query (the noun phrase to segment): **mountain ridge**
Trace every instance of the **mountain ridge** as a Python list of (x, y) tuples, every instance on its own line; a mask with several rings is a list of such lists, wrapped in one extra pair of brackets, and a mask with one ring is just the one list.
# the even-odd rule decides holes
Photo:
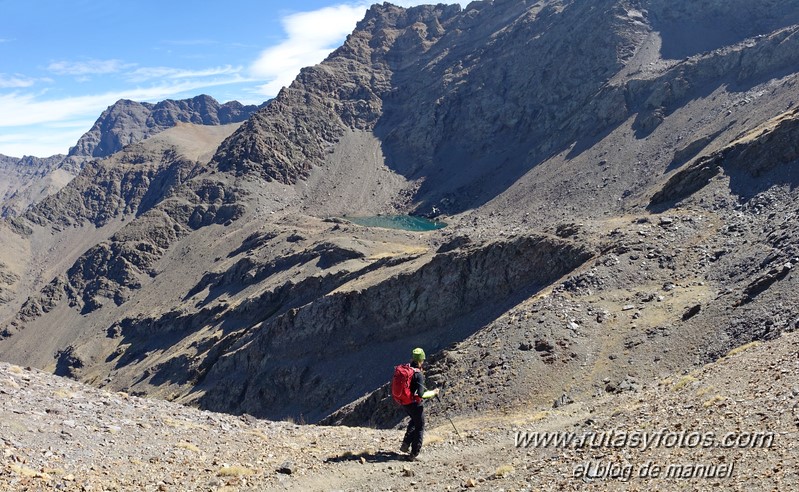
[(141, 103), (123, 99), (108, 107), (98, 118), (90, 129), (84, 133), (66, 155), (51, 156), (47, 158), (27, 157), (22, 159), (4, 158), (0, 161), (4, 176), (0, 209), (0, 217), (18, 216), (30, 207), (58, 191), (79, 174), (84, 165), (91, 160), (107, 157), (119, 151), (126, 145), (135, 143), (181, 123), (192, 123), (206, 125), (223, 125), (242, 122), (258, 108), (254, 105), (243, 105), (236, 101), (220, 104), (210, 96), (200, 95), (186, 100), (167, 100), (156, 103)]
[(106, 157), (119, 151), (126, 145), (140, 141), (165, 129), (173, 127), (180, 122), (207, 125), (222, 125), (244, 121), (258, 108), (254, 105), (243, 105), (235, 100), (221, 104), (208, 95), (200, 95), (189, 99), (177, 100), (168, 99), (157, 103), (143, 103), (122, 99), (107, 108), (92, 126), (69, 151), (68, 156), (85, 156), (95, 158)]

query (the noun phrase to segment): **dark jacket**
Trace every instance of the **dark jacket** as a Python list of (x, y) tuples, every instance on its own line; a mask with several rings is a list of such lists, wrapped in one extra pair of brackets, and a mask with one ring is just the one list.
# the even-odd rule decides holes
[(421, 401), (424, 394), (427, 391), (425, 387), (425, 381), (423, 373), (415, 367), (414, 374), (411, 380), (410, 386), (410, 390), (411, 394), (417, 401)]

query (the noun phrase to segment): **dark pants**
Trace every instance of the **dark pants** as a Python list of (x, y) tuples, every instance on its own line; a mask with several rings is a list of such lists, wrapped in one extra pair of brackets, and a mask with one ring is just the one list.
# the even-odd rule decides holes
[(423, 406), (421, 402), (416, 402), (402, 406), (410, 418), (410, 420), (403, 440), (403, 444), (411, 446), (411, 454), (416, 456), (419, 452), (423, 442), (424, 427), (425, 425), (423, 411)]

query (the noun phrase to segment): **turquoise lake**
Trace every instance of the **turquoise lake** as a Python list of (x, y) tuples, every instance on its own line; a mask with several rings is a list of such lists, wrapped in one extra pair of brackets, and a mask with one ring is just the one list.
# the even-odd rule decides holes
[(349, 221), (362, 226), (388, 228), (419, 232), (437, 230), (446, 227), (446, 223), (417, 216), (403, 215), (385, 215), (387, 216), (344, 217)]

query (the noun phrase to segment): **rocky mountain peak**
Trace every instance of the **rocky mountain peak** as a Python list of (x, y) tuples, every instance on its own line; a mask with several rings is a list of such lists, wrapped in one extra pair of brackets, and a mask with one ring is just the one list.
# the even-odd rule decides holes
[(167, 100), (154, 104), (123, 99), (108, 107), (101, 115), (90, 130), (80, 138), (76, 145), (70, 149), (69, 156), (106, 157), (120, 150), (126, 145), (140, 141), (149, 136), (174, 126), (180, 122), (208, 125), (216, 125), (241, 122), (247, 119), (258, 107), (251, 105), (245, 106), (236, 101), (220, 104), (213, 98), (207, 95), (200, 95), (190, 99), (180, 100)]
[[(303, 69), (298, 78), (221, 148), (215, 159), (222, 170), (235, 169), (239, 173), (252, 171), (287, 184), (306, 177), (311, 168), (323, 165), (327, 152), (347, 130), (372, 131), (381, 139), (392, 169), (410, 178), (424, 177), (437, 190), (438, 198), (479, 182), (485, 186), (486, 160), (493, 160), (493, 166), (520, 166), (525, 169), (587, 131), (594, 132), (625, 117), (624, 108), (608, 102), (609, 108), (572, 122), (576, 113), (593, 111), (587, 101), (607, 83), (634, 51), (635, 44), (648, 32), (648, 27), (629, 18), (571, 3), (479, 2), (466, 7), (438, 5), (405, 9), (388, 4), (373, 6), (341, 48), (337, 49), (320, 65)], [(565, 127), (558, 141), (551, 138), (553, 127)], [(460, 177), (451, 179), (456, 168)]]
[(182, 123), (189, 123), (201, 125), (223, 125), (245, 121), (258, 107), (252, 105), (243, 105), (235, 100), (220, 105), (214, 98), (207, 95), (200, 95), (186, 100), (166, 100), (155, 104), (122, 99), (106, 109), (88, 132), (84, 134), (70, 150), (68, 156), (59, 155), (46, 158), (26, 157), (22, 159), (0, 157), (0, 175), (5, 179), (0, 185), (0, 216), (16, 216), (58, 191), (80, 173), (85, 164), (92, 159), (108, 157), (121, 150), (124, 146), (135, 143)]

